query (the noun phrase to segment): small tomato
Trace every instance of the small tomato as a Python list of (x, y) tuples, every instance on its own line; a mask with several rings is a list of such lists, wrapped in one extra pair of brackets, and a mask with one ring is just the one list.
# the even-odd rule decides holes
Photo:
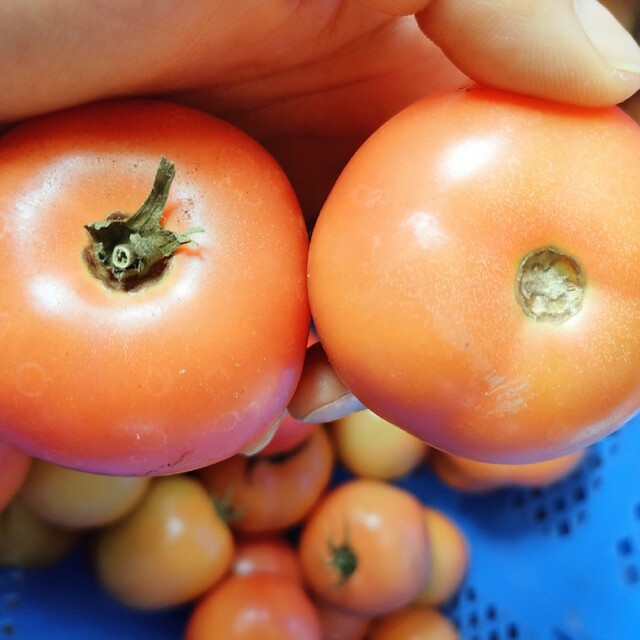
[(366, 479), (355, 479), (338, 486), (324, 496), (303, 525), (299, 545), (301, 564), (308, 584), (317, 597), (352, 612), (368, 615), (379, 615), (405, 605), (414, 598), (426, 580), (430, 565), (430, 547), (422, 505), (413, 495), (402, 489), (382, 481)]

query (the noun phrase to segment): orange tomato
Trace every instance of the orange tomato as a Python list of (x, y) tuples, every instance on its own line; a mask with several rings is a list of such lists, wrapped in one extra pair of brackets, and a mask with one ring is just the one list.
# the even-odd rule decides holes
[(405, 475), (414, 469), (423, 461), (428, 450), (427, 445), (420, 439), (379, 417), (368, 409), (347, 415), (331, 424), (331, 433), (336, 452), (337, 459), (356, 476), (388, 480), (395, 479)]
[(317, 597), (350, 611), (368, 615), (379, 615), (406, 604), (414, 598), (426, 580), (430, 565), (430, 547), (422, 506), (413, 495), (402, 489), (381, 481), (366, 479), (356, 479), (343, 484), (326, 494), (303, 525), (299, 545), (299, 550), (303, 572), (310, 587)]
[[(288, 406), (302, 369), (310, 323), (305, 279), (308, 237), (299, 205), (285, 174), (263, 148), (231, 125), (190, 108), (160, 101), (126, 100), (89, 105), (40, 117), (15, 126), (0, 139), (0, 349), (0, 435), (35, 456), (68, 467), (112, 475), (163, 475), (198, 468), (237, 453), (264, 434)], [(125, 227), (149, 195), (148, 220), (133, 230)], [(163, 155), (175, 165), (173, 184), (169, 162), (156, 174)], [(170, 247), (186, 242), (165, 258), (165, 238)], [(160, 258), (152, 268), (148, 253)]]
[(32, 463), (32, 458), (21, 450), (7, 442), (0, 440), (0, 512), (11, 501), (22, 485), (26, 478)]
[(234, 575), (250, 575), (256, 573), (268, 573), (285, 577), (299, 584), (303, 584), (303, 577), (297, 553), (288, 542), (276, 536), (264, 536), (254, 538), (236, 539), (235, 550), (231, 570)]
[(342, 173), (322, 209), (312, 235), (308, 266), (310, 303), (317, 333), (338, 376), (367, 408), (437, 448), (469, 458), (500, 463), (532, 462), (564, 455), (580, 449), (618, 428), (640, 407), (640, 255), (640, 196), (635, 168), (640, 165), (640, 127), (619, 108), (579, 108), (477, 87), (417, 102), (382, 126), (357, 152)]
[(326, 430), (318, 425), (309, 438), (292, 450), (270, 456), (255, 455), (250, 457), (238, 455), (200, 470), (198, 476), (211, 495), (224, 503), (223, 509), (230, 511), (229, 523), (236, 532), (255, 533), (281, 530), (300, 522), (307, 514), (327, 487), (333, 468), (333, 453)]
[(111, 595), (124, 604), (138, 609), (157, 609), (172, 606), (195, 599), (224, 576), (231, 567), (234, 545), (232, 534), (226, 524), (218, 515), (207, 493), (198, 481), (185, 475), (156, 478), (141, 503), (124, 518), (98, 532), (95, 550), (95, 568), (99, 581)]
[(34, 460), (32, 467), (19, 493), (21, 500), (32, 512), (48, 522), (67, 528), (84, 528), (104, 526), (113, 522), (124, 516), (138, 504), (149, 487), (152, 479), (144, 477), (107, 476), (69, 469), (41, 460)]
[(450, 621), (440, 612), (436, 609), (432, 608), (414, 606), (393, 612), (375, 621), (369, 633), (368, 640), (460, 640), (460, 634)]
[(216, 638), (227, 640), (321, 640), (320, 629), (317, 613), (301, 586), (281, 576), (255, 573), (247, 576), (231, 576), (211, 590), (198, 602), (187, 624), (184, 640), (209, 640)]
[(509, 486), (542, 487), (556, 482), (570, 474), (580, 463), (584, 457), (585, 450), (581, 450), (560, 457), (538, 462), (519, 464), (505, 464), (481, 462), (441, 452), (434, 451), (430, 459), (430, 466), (441, 481), (455, 489), (473, 493), (482, 493)]
[(438, 606), (443, 604), (455, 594), (461, 585), (467, 571), (469, 563), (469, 547), (465, 535), (456, 523), (439, 510), (429, 507), (424, 507), (424, 513), (431, 550), (431, 568), (426, 580), (413, 602), (431, 606)]

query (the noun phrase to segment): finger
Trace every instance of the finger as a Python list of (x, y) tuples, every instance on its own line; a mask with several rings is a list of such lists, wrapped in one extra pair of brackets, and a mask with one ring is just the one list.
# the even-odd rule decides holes
[(354, 397), (334, 372), (319, 341), (308, 348), (301, 379), (297, 389), (288, 407), (289, 412), (294, 418), (308, 422), (329, 422), (364, 408), (362, 404)]
[(421, 30), (437, 45), (462, 72), (481, 84), (534, 96), (590, 106), (618, 104), (640, 89), (640, 49), (631, 36), (604, 6), (594, 0), (494, 0), (490, 2), (466, 0), (431, 0), (416, 16)]

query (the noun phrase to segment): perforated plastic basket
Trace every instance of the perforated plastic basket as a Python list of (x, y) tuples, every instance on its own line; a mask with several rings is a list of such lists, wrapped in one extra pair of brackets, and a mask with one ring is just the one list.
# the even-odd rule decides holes
[[(463, 640), (640, 640), (640, 419), (635, 419), (616, 434), (593, 446), (582, 465), (567, 479), (545, 490), (506, 489), (481, 497), (466, 495), (445, 488), (424, 468), (400, 482), (426, 502), (448, 513), (466, 531), (473, 555), (469, 574), (458, 596), (445, 609), (460, 629)], [(154, 614), (134, 612), (117, 605), (101, 591), (90, 570), (85, 550), (79, 548), (61, 565), (39, 571), (0, 570), (0, 640), (179, 640), (189, 608)], [(346, 476), (339, 471), (338, 480)]]

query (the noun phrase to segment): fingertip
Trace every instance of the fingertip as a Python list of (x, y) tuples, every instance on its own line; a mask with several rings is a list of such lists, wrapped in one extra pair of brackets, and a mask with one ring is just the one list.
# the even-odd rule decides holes
[(631, 36), (609, 11), (595, 0), (495, 0), (490, 3), (467, 0), (434, 0), (415, 16), (422, 31), (469, 77), (480, 84), (528, 95), (588, 106), (602, 106), (620, 103), (640, 89), (640, 49)]

